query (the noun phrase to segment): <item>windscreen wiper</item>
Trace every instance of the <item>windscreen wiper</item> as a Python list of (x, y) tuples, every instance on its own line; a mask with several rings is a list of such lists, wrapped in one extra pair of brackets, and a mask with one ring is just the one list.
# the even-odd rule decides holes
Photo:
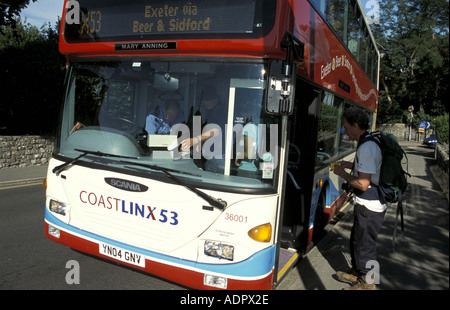
[(93, 155), (101, 157), (109, 157), (120, 158), (133, 159), (137, 159), (140, 157), (134, 157), (118, 155), (106, 153), (98, 151), (85, 150), (81, 149), (74, 149), (74, 150), (82, 153), (82, 154), (75, 158), (58, 166), (54, 167), (55, 168), (51, 171), (56, 174), (57, 174), (63, 170), (68, 166), (76, 162), (83, 157), (87, 155)]
[(121, 162), (134, 165), (140, 166), (154, 170), (163, 172), (167, 177), (179, 184), (185, 187), (196, 194), (203, 199), (208, 202), (211, 206), (223, 211), (227, 207), (227, 202), (219, 198), (216, 198), (209, 195), (186, 183), (181, 180), (172, 174), (170, 171), (177, 172), (176, 170), (168, 169), (170, 168), (165, 168), (155, 165), (143, 164), (134, 162), (122, 161)]

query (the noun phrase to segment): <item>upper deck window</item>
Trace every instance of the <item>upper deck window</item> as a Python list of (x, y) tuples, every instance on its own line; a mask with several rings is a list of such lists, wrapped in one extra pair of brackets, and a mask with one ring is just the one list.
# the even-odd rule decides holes
[(64, 39), (70, 43), (155, 40), (202, 38), (208, 39), (220, 37), (239, 38), (252, 38), (265, 36), (272, 28), (275, 18), (275, 0), (228, 0), (224, 1), (196, 0), (189, 1), (177, 0), (166, 1), (158, 0), (151, 1), (139, 0), (77, 0), (79, 7), (68, 8), (64, 28)]
[(337, 35), (341, 41), (347, 48), (361, 67), (367, 74), (374, 84), (377, 84), (378, 56), (375, 46), (376, 43), (371, 38), (369, 29), (364, 19), (364, 17), (356, 0), (310, 0), (311, 3), (327, 22)]

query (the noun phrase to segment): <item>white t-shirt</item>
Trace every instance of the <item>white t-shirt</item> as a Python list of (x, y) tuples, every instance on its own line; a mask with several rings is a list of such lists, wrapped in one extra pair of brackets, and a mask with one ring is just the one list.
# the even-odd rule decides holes
[[(382, 156), (381, 151), (377, 144), (373, 141), (368, 141), (364, 143), (357, 149), (353, 174), (357, 177), (359, 172), (371, 174), (371, 183), (378, 185), (379, 183), (381, 163), (382, 163)], [(369, 200), (358, 197), (355, 194), (354, 198), (354, 202), (364, 206), (368, 209), (374, 212), (382, 212), (386, 210), (388, 204), (383, 204), (378, 200)]]

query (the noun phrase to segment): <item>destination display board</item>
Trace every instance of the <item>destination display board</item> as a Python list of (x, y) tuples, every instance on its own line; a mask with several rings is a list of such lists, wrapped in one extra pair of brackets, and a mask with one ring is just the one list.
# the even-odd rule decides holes
[(262, 36), (272, 28), (275, 17), (275, 0), (223, 0), (219, 1), (207, 0), (173, 0), (169, 1), (157, 0), (75, 0), (69, 0), (66, 6), (66, 14), (64, 22), (64, 38), (69, 43), (95, 42), (130, 41), (177, 38), (256, 37)]

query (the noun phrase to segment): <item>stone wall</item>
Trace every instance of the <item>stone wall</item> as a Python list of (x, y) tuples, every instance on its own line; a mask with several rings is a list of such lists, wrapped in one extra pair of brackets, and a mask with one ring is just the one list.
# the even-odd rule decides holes
[[(382, 124), (377, 126), (376, 130), (389, 132), (394, 134), (400, 142), (401, 141), (408, 141), (409, 131), (409, 126), (406, 125), (402, 123), (398, 123), (396, 124)], [(432, 132), (431, 130), (428, 130), (427, 133), (423, 133), (423, 132), (419, 134), (420, 133), (415, 130), (417, 129), (412, 129), (411, 134), (411, 139), (410, 141), (422, 142), (425, 138), (425, 134), (429, 137)]]
[(435, 158), (437, 161), (438, 166), (445, 172), (448, 174), (449, 170), (449, 147), (448, 145), (444, 145), (438, 144), (437, 146), (436, 144), (435, 154)]
[(0, 169), (7, 168), (14, 168), (30, 166), (46, 165), (52, 154), (54, 143), (54, 137), (46, 136), (0, 136)]
[(435, 174), (439, 183), (447, 197), (449, 200), (449, 144), (445, 145), (437, 144), (435, 150), (435, 158), (437, 162), (437, 166), (438, 168)]
[[(407, 141), (408, 139), (409, 131), (409, 127), (402, 123), (397, 123), (399, 124), (382, 124), (377, 126), (376, 130), (389, 132), (394, 134), (400, 142), (401, 141)], [(416, 135), (414, 131), (411, 134), (412, 141), (416, 139)]]

